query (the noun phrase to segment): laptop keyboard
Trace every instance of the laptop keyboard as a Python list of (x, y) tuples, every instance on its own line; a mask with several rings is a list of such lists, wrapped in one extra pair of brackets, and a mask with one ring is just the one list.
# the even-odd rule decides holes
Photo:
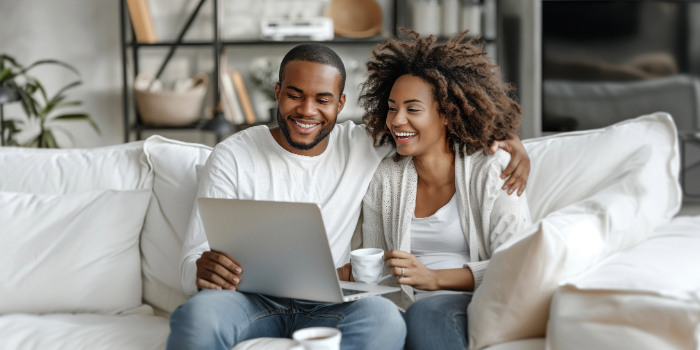
[(366, 291), (362, 291), (358, 290), (348, 289), (342, 288), (343, 295), (346, 296), (363, 293), (367, 292)]

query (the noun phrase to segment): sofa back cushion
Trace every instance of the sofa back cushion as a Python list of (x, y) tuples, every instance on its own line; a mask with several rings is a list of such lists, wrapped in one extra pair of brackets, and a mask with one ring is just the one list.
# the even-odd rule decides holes
[(671, 223), (659, 227), (648, 240), (630, 249), (610, 257), (597, 266), (559, 288), (553, 298), (547, 332), (548, 348), (574, 350), (619, 348), (621, 344), (630, 349), (694, 349), (698, 347), (700, 324), (700, 250), (700, 216), (692, 217), (677, 217)]
[(140, 232), (151, 192), (147, 190), (118, 191), (110, 190), (56, 195), (0, 192), (0, 267), (0, 314), (15, 313), (90, 313), (113, 314), (141, 305), (142, 292), (138, 244)]
[(179, 272), (181, 250), (197, 192), (197, 179), (195, 166), (205, 163), (212, 149), (206, 146), (170, 140), (160, 136), (152, 136), (144, 143), (144, 155), (154, 177), (153, 186), (153, 197), (146, 215), (141, 241), (142, 260), (144, 279), (144, 300), (150, 304), (169, 313), (188, 299), (182, 288)]
[(5, 147), (0, 148), (0, 192), (16, 192), (50, 194), (77, 193), (98, 190), (122, 190), (145, 189), (151, 188), (151, 181), (148, 176), (148, 169), (141, 161), (143, 141), (114, 146), (86, 149), (40, 149)]
[(628, 120), (603, 129), (557, 135), (524, 142), (533, 162), (528, 189), (528, 201), (534, 225), (522, 231), (496, 250), (492, 257), (482, 284), (476, 291), (469, 307), (469, 349), (479, 349), (504, 342), (543, 336), (546, 329), (550, 303), (555, 290), (561, 284), (583, 272), (607, 256), (632, 246), (646, 239), (654, 228), (669, 221), (681, 206), (681, 191), (678, 183), (679, 157), (677, 137), (672, 118), (664, 112)]

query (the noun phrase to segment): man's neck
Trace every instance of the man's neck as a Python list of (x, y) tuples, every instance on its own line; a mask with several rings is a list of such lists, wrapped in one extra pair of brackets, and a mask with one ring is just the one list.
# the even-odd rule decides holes
[(323, 153), (327, 148), (329, 141), (329, 137), (327, 137), (310, 150), (300, 150), (290, 145), (287, 141), (282, 131), (278, 126), (274, 128), (270, 129), (270, 133), (278, 144), (286, 150), (291, 153), (300, 155), (304, 156), (313, 157), (317, 156)]

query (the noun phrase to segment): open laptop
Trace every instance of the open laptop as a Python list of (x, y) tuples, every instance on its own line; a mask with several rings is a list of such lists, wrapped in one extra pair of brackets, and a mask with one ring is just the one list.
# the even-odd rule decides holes
[(317, 204), (227, 199), (199, 198), (197, 203), (211, 250), (225, 252), (238, 261), (243, 269), (238, 291), (256, 293), (272, 296), (332, 303), (346, 302), (366, 297), (399, 291), (400, 288), (339, 281), (333, 260), (321, 213)]

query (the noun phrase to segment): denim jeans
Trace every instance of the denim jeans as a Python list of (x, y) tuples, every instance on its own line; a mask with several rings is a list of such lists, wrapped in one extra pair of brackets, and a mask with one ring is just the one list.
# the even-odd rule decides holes
[(467, 333), (467, 307), (471, 300), (472, 296), (463, 294), (448, 294), (446, 295), (437, 295), (425, 298), (414, 303), (409, 307), (404, 315), (407, 329), (407, 334), (405, 350), (433, 349), (442, 349), (447, 350), (468, 348)]
[(339, 304), (329, 304), (224, 290), (203, 290), (173, 312), (170, 318), (171, 331), (167, 345), (167, 350), (184, 349), (215, 349), (228, 350), (237, 344), (246, 340), (262, 337), (289, 337), (297, 330), (309, 327), (329, 327), (338, 328), (342, 333), (341, 350), (360, 349), (403, 349), (406, 332), (405, 324), (396, 306), (387, 299), (380, 297), (370, 297)]

